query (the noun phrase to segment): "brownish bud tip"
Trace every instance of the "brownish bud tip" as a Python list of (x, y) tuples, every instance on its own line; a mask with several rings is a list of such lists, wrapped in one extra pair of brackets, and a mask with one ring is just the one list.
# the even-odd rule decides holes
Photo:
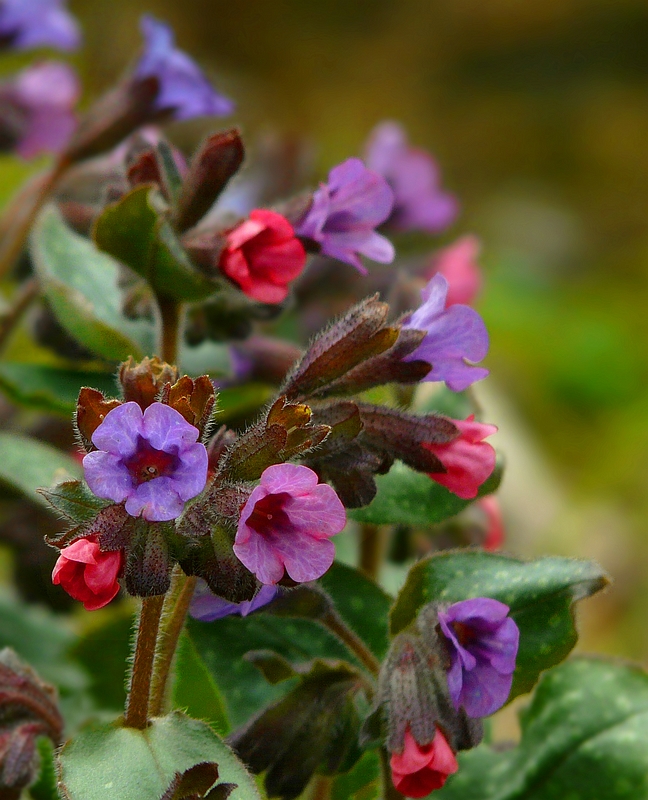
[(168, 364), (155, 357), (151, 359), (147, 357), (137, 364), (130, 356), (120, 367), (118, 379), (122, 387), (124, 402), (135, 401), (144, 410), (154, 402), (167, 384), (175, 384), (178, 380), (178, 372), (176, 367)]
[(85, 387), (81, 389), (77, 403), (76, 416), (76, 425), (86, 450), (92, 449), (91, 438), (96, 429), (103, 421), (107, 413), (121, 404), (117, 399), (107, 400), (101, 392), (93, 388)]

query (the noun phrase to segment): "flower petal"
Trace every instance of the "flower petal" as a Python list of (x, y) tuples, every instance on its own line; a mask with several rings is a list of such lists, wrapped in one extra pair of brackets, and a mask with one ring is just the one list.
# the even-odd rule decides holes
[(143, 431), (142, 410), (138, 404), (132, 401), (123, 404), (109, 411), (105, 418), (92, 435), (92, 442), (97, 448), (122, 458), (128, 458), (135, 452), (139, 438)]
[(84, 477), (91, 491), (98, 497), (120, 503), (129, 497), (134, 490), (134, 482), (128, 470), (119, 457), (103, 450), (98, 450), (87, 454), (83, 459)]

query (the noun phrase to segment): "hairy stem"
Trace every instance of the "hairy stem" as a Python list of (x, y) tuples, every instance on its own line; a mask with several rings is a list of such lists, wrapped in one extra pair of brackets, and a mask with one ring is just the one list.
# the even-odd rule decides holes
[(380, 663), (365, 645), (359, 637), (349, 628), (336, 611), (331, 610), (321, 618), (321, 622), (334, 634), (356, 655), (358, 659), (367, 669), (372, 675), (377, 677), (380, 670)]
[(387, 540), (386, 529), (381, 526), (365, 523), (360, 526), (360, 543), (359, 566), (360, 570), (373, 580), (377, 579), (385, 556)]
[(383, 787), (383, 792), (382, 796), (383, 800), (402, 800), (404, 796), (394, 787), (391, 776), (391, 769), (389, 763), (389, 755), (385, 748), (381, 747), (379, 752), (380, 756), (381, 776)]
[(161, 359), (169, 364), (176, 364), (178, 356), (178, 345), (181, 314), (181, 304), (175, 300), (170, 298), (158, 296), (157, 300), (161, 316), (162, 325), (161, 344)]
[(39, 285), (37, 279), (33, 278), (22, 285), (13, 299), (12, 305), (0, 320), (0, 350), (2, 350), (14, 329), (37, 296), (39, 292)]
[(150, 692), (153, 665), (164, 596), (143, 597), (141, 608), (131, 675), (130, 684), (124, 720), (127, 727), (142, 729), (146, 728), (148, 721), (149, 696)]
[(150, 716), (158, 716), (164, 712), (168, 680), (171, 670), (172, 663), (197, 581), (197, 577), (187, 577), (177, 565), (174, 572), (172, 587), (165, 599), (158, 639), (158, 645), (154, 662), (149, 710)]
[(5, 212), (0, 228), (3, 234), (0, 243), (0, 278), (7, 274), (20, 255), (37, 214), (49, 197), (56, 184), (69, 165), (67, 158), (61, 157), (50, 170), (33, 183), (29, 184), (18, 194)]

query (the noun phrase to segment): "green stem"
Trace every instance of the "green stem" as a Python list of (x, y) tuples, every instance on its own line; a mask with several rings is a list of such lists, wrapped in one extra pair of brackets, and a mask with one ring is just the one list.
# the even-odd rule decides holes
[(349, 628), (336, 611), (332, 610), (321, 618), (321, 622), (334, 634), (356, 655), (358, 659), (367, 669), (373, 676), (377, 677), (380, 670), (380, 663), (357, 635)]
[(158, 632), (164, 597), (160, 596), (143, 598), (141, 608), (130, 682), (124, 721), (126, 726), (139, 729), (145, 729), (148, 723), (148, 711), (153, 662), (155, 655)]
[(387, 541), (385, 528), (381, 526), (365, 523), (360, 526), (360, 542), (359, 565), (360, 570), (373, 580), (377, 580), (385, 554)]
[(39, 294), (39, 285), (37, 280), (33, 277), (21, 286), (13, 300), (13, 304), (0, 320), (0, 351), (3, 349), (12, 332), (23, 316), (31, 304)]
[(47, 200), (58, 181), (69, 166), (67, 158), (61, 157), (54, 165), (50, 171), (45, 174), (35, 186), (28, 186), (29, 193), (20, 192), (5, 213), (1, 227), (4, 232), (0, 244), (0, 278), (7, 274), (20, 255), (34, 221), (41, 208)]
[(197, 581), (197, 577), (187, 577), (180, 568), (176, 567), (174, 573), (172, 587), (165, 599), (158, 639), (158, 644), (153, 669), (151, 693), (149, 708), (150, 716), (158, 716), (163, 713), (167, 694), (167, 685), (173, 660)]
[(161, 359), (169, 364), (176, 364), (178, 357), (178, 346), (181, 312), (181, 304), (175, 300), (170, 298), (158, 296), (158, 306), (160, 311), (162, 324), (161, 345)]
[(394, 788), (391, 776), (391, 769), (389, 763), (389, 755), (384, 747), (381, 747), (379, 752), (380, 756), (381, 776), (383, 787), (383, 800), (402, 800), (404, 796)]

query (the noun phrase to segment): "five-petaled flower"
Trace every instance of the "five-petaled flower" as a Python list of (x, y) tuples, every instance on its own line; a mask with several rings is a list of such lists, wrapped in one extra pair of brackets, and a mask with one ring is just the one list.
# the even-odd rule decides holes
[(256, 209), (251, 212), (249, 218), (233, 229), (226, 235), (226, 245), (220, 256), (219, 265), (222, 272), (242, 289), (247, 296), (264, 303), (279, 303), (287, 297), (289, 283), (300, 275), (306, 263), (306, 253), (302, 244), (295, 236), (293, 228), (286, 218), (275, 212), (263, 209)]
[(175, 47), (173, 31), (169, 26), (148, 15), (144, 15), (140, 23), (145, 42), (145, 49), (135, 69), (135, 77), (140, 79), (155, 78), (159, 84), (155, 104), (156, 110), (162, 112), (171, 111), (175, 120), (185, 120), (200, 116), (225, 116), (231, 114), (234, 107), (232, 101), (216, 91), (212, 86), (196, 63), (185, 53)]
[(401, 126), (393, 122), (384, 122), (375, 128), (368, 143), (366, 156), (368, 167), (386, 178), (394, 194), (394, 206), (387, 222), (397, 230), (421, 230), (431, 233), (440, 233), (455, 220), (458, 212), (457, 198), (441, 189), (439, 169), (433, 158), (425, 151), (409, 146), (405, 132)]
[(74, 599), (82, 602), (86, 610), (92, 611), (107, 605), (117, 594), (120, 588), (118, 579), (122, 566), (123, 556), (121, 551), (102, 552), (95, 537), (91, 536), (77, 541), (62, 550), (53, 570), (52, 581), (55, 585), (60, 585)]
[(463, 707), (467, 715), (474, 718), (488, 716), (503, 706), (509, 695), (515, 668), (519, 639), (519, 630), (514, 620), (509, 617), (509, 606), (490, 598), (474, 598), (455, 603), (445, 610), (438, 613), (440, 628), (445, 637), (450, 653), (450, 668), (448, 672), (448, 686), (452, 700), (456, 708)]
[(473, 309), (464, 305), (453, 305), (446, 309), (446, 300), (448, 292), (448, 282), (443, 275), (436, 274), (421, 292), (422, 305), (409, 316), (402, 325), (403, 329), (414, 329), (423, 331), (427, 334), (420, 345), (404, 361), (422, 360), (432, 365), (432, 370), (425, 376), (424, 381), (444, 381), (452, 391), (463, 391), (476, 381), (485, 378), (489, 373), (487, 369), (475, 366), (472, 362), (479, 362), (486, 356), (489, 346), (489, 339), (486, 327), (480, 315)]
[(208, 458), (205, 446), (198, 441), (199, 430), (187, 422), (178, 411), (160, 402), (155, 402), (143, 411), (136, 402), (127, 402), (109, 411), (92, 436), (92, 442), (98, 449), (85, 456), (83, 462), (86, 480), (91, 491), (99, 497), (119, 503), (125, 502), (125, 510), (132, 516), (142, 515), (147, 521), (167, 521), (180, 516), (186, 501), (198, 495), (206, 485)]
[(252, 492), (242, 510), (235, 539), (234, 552), (241, 562), (264, 584), (275, 584), (283, 578), (285, 571), (294, 581), (304, 582), (318, 579), (328, 570), (334, 560), (335, 548), (329, 538), (343, 530), (346, 523), (346, 512), (335, 491), (328, 484), (319, 484), (317, 474), (306, 466), (286, 463), (268, 467), (261, 476), (260, 483)]
[(497, 426), (474, 422), (474, 415), (470, 415), (466, 420), (451, 420), (460, 432), (459, 436), (450, 442), (443, 444), (425, 443), (423, 446), (431, 451), (439, 458), (446, 470), (446, 473), (429, 473), (429, 477), (447, 488), (462, 499), (471, 499), (476, 497), (479, 488), (493, 472), (496, 462), (496, 453), (493, 447), (483, 440), (497, 431)]
[(67, 51), (77, 48), (80, 40), (79, 30), (75, 19), (64, 7), (64, 0), (4, 0), (0, 5), (0, 42), (19, 50), (24, 50), (45, 46)]
[(480, 250), (480, 241), (475, 235), (466, 235), (436, 253), (433, 259), (429, 275), (440, 274), (445, 277), (448, 283), (448, 292), (446, 298), (446, 308), (454, 304), (472, 305), (481, 290), (482, 284), (482, 275), (477, 260)]
[(238, 615), (244, 617), (257, 610), (266, 606), (276, 598), (281, 588), (271, 585), (263, 585), (252, 600), (239, 602), (230, 602), (214, 594), (209, 588), (204, 580), (199, 580), (192, 598), (189, 612), (192, 617), (201, 621), (208, 622), (214, 621), (230, 615)]
[(434, 737), (429, 744), (423, 745), (417, 743), (408, 727), (405, 734), (405, 743), (402, 753), (392, 753), (390, 761), (393, 783), (398, 792), (407, 797), (422, 798), (444, 785), (448, 776), (458, 771), (458, 766), (456, 758), (441, 730), (437, 725)]
[(44, 62), (30, 66), (13, 78), (0, 85), (0, 102), (5, 106), (6, 112), (0, 122), (0, 139), (24, 158), (31, 158), (44, 152), (59, 153), (67, 143), (76, 126), (76, 119), (73, 109), (81, 92), (76, 73), (68, 65), (58, 62)]
[(368, 273), (358, 254), (381, 263), (390, 263), (394, 257), (394, 248), (390, 241), (376, 232), (375, 228), (387, 219), (392, 209), (393, 194), (384, 178), (367, 168), (360, 159), (350, 158), (330, 171), (327, 183), (323, 183), (314, 193), (311, 205), (305, 215), (296, 226), (296, 234), (319, 244), (323, 254), (353, 265), (363, 274)]

